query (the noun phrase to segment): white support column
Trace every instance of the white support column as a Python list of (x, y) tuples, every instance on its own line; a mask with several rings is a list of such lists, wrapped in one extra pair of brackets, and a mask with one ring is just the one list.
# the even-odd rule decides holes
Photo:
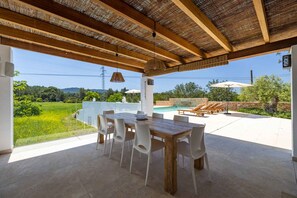
[(292, 159), (295, 161), (297, 161), (297, 45), (293, 45), (291, 49), (291, 59), (292, 63), (291, 72), (291, 111), (292, 135)]
[(149, 77), (143, 76), (141, 80), (141, 110), (145, 112), (148, 116), (151, 116), (153, 111), (153, 89), (154, 85), (148, 85), (148, 81), (152, 80), (153, 82), (153, 78)]
[[(7, 153), (11, 152), (13, 148), (13, 78), (11, 77), (1, 77), (0, 75), (0, 154)], [(12, 51), (11, 47), (0, 45), (0, 61), (3, 62), (12, 62)]]

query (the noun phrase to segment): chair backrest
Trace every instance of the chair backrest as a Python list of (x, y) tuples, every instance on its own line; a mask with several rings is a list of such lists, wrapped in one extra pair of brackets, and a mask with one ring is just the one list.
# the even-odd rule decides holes
[(107, 123), (107, 121), (105, 116), (104, 115), (100, 115), (98, 116), (100, 120), (99, 124), (100, 122), (100, 125), (98, 127), (99, 130), (105, 133), (107, 132), (107, 126), (108, 128)]
[(164, 117), (164, 115), (159, 113), (153, 113), (152, 116), (154, 118), (158, 118), (163, 119)]
[(199, 152), (204, 151), (206, 150), (205, 145), (204, 138), (204, 134), (205, 124), (204, 126), (194, 127), (193, 128), (191, 133), (190, 142), (190, 151), (193, 158), (194, 158), (195, 154), (195, 152)]
[(134, 145), (138, 147), (143, 148), (146, 150), (146, 153), (149, 153), (151, 149), (151, 136), (150, 132), (149, 125), (144, 123), (138, 122), (136, 122), (135, 125), (135, 134)]
[(195, 108), (191, 109), (194, 111), (200, 110), (200, 109), (207, 104), (203, 103), (202, 104), (198, 104)]
[(144, 114), (144, 111), (137, 111), (137, 114)]
[(205, 105), (200, 109), (202, 110), (206, 110), (213, 106), (215, 104), (212, 103), (208, 103), (210, 104)]
[(126, 130), (125, 126), (124, 119), (114, 119), (115, 133), (114, 135), (116, 138), (124, 141), (125, 139), (126, 134)]
[(173, 120), (176, 121), (185, 122), (189, 122), (189, 117), (182, 116), (176, 115), (175, 114)]
[(103, 111), (103, 115), (112, 114), (116, 113), (113, 111), (115, 110), (105, 110), (107, 111)]

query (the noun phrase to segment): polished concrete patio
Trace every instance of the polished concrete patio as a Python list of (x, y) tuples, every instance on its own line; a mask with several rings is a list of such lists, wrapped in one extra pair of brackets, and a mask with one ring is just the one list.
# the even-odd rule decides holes
[[(120, 146), (116, 145), (111, 159), (103, 155), (102, 150), (95, 150), (96, 135), (92, 134), (35, 145), (16, 148), (12, 154), (0, 156), (0, 198), (13, 197), (137, 197), (172, 197), (163, 190), (163, 161), (161, 153), (154, 153), (147, 188), (144, 184), (146, 158), (135, 157), (132, 174), (128, 171), (130, 152), (125, 152), (123, 167), (119, 168)], [(190, 122), (206, 123), (206, 142), (211, 170), (212, 182), (207, 180), (207, 170), (197, 171), (199, 197), (234, 197), (238, 198), (245, 197), (293, 197), (297, 195), (297, 188), (294, 167), (297, 167), (291, 160), (291, 151), (290, 120), (257, 116), (245, 114), (233, 113), (230, 117), (222, 114), (208, 116), (203, 118), (190, 116)], [(178, 167), (178, 191), (175, 197), (195, 197), (188, 160), (186, 160), (185, 168)], [(175, 112), (165, 113), (165, 118), (171, 118)]]

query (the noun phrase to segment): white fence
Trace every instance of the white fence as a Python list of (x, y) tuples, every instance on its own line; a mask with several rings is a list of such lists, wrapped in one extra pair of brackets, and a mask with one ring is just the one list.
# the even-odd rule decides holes
[(97, 118), (98, 114), (102, 114), (104, 110), (113, 110), (116, 112), (114, 113), (124, 112), (135, 113), (139, 110), (141, 110), (141, 104), (139, 103), (127, 103), (107, 102), (83, 102), (82, 105), (82, 109), (78, 111), (76, 118), (76, 119), (85, 123), (92, 126), (97, 127)]

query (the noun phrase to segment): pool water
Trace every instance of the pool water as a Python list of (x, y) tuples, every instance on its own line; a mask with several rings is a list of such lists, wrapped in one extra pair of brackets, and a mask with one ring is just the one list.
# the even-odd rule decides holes
[(176, 106), (170, 106), (168, 107), (155, 107), (153, 108), (153, 112), (160, 113), (169, 112), (176, 111), (182, 109), (188, 109), (191, 107)]

